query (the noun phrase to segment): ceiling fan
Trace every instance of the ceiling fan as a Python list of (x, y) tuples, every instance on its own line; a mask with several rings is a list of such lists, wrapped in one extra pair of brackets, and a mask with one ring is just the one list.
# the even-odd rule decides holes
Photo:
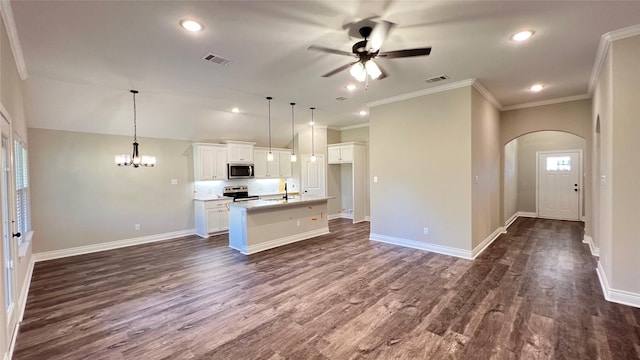
[(367, 75), (372, 79), (383, 79), (389, 75), (372, 59), (379, 58), (399, 58), (406, 57), (425, 56), (431, 54), (431, 47), (399, 50), (384, 52), (380, 52), (381, 47), (388, 35), (390, 31), (396, 24), (386, 21), (379, 21), (373, 28), (370, 26), (364, 26), (359, 29), (359, 33), (364, 39), (355, 43), (352, 47), (352, 52), (343, 51), (320, 46), (312, 45), (307, 49), (318, 51), (354, 57), (358, 59), (354, 62), (348, 63), (325, 74), (321, 77), (329, 77), (350, 67), (350, 74), (357, 80), (363, 82), (367, 79)]

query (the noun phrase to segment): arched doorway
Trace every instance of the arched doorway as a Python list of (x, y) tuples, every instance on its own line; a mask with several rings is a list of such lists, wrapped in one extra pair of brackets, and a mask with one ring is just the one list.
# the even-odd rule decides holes
[[(528, 216), (533, 217), (538, 216), (538, 208), (537, 199), (538, 195), (537, 176), (538, 153), (543, 152), (573, 150), (581, 150), (582, 154), (586, 154), (586, 142), (584, 138), (570, 133), (559, 131), (538, 131), (522, 135), (508, 142), (504, 147), (504, 185), (503, 189), (505, 222), (509, 223), (518, 216)], [(581, 219), (585, 214), (585, 190), (581, 186), (579, 190), (581, 199), (578, 211)], [(578, 176), (583, 177), (583, 169)], [(580, 161), (584, 164), (584, 158)]]

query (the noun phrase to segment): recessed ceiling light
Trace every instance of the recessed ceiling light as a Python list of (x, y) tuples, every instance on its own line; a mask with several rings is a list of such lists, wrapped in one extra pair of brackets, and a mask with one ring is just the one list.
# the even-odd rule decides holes
[(359, 113), (359, 115), (364, 116), (366, 116), (367, 115), (367, 111), (363, 110), (362, 109)]
[(521, 31), (512, 35), (510, 38), (512, 41), (516, 41), (519, 42), (524, 41), (532, 37), (534, 33), (534, 31), (530, 30), (524, 30), (526, 31)]
[(240, 110), (238, 109), (240, 108), (234, 107), (231, 111), (234, 113), (239, 113)]
[(538, 92), (542, 90), (544, 87), (544, 85), (540, 84), (533, 84), (529, 89), (534, 92)]
[(202, 30), (203, 29), (203, 25), (195, 20), (186, 19), (180, 21), (180, 25), (186, 30), (192, 32), (198, 32)]
[(350, 91), (354, 91), (357, 87), (356, 85), (352, 84), (348, 84), (346, 87), (347, 90)]

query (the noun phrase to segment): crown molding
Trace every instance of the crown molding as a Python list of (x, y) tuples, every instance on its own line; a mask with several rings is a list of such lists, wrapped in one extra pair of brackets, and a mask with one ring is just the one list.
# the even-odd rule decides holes
[(476, 79), (474, 79), (473, 84), (472, 84), (475, 89), (493, 105), (499, 110), (501, 111), (503, 108), (502, 104)]
[(366, 104), (369, 108), (373, 107), (388, 104), (422, 96), (437, 93), (468, 86), (472, 86), (476, 80), (474, 79), (469, 79), (442, 85), (400, 95), (378, 100)]
[(588, 92), (589, 96), (592, 96), (606, 58), (611, 42), (634, 36), (640, 35), (640, 25), (634, 25), (634, 26), (612, 31), (601, 36), (599, 45), (594, 65), (589, 82)]
[(360, 124), (348, 126), (347, 126), (335, 129), (341, 131), (347, 130), (350, 130), (360, 128), (369, 127), (370, 124), (368, 123), (363, 123), (365, 124)]
[(0, 1), (0, 13), (6, 29), (13, 55), (19, 75), (22, 81), (28, 79), (28, 74), (20, 41), (18, 35), (17, 28), (14, 19), (10, 1), (4, 1)]
[(507, 106), (503, 107), (500, 111), (507, 111), (528, 108), (534, 107), (554, 104), (567, 102), (579, 100), (590, 99), (592, 96), (589, 94), (580, 94), (582, 95), (577, 95), (559, 98), (520, 104)]

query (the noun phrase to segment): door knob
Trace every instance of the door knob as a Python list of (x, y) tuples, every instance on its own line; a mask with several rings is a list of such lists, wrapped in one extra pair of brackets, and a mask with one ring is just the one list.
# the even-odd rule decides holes
[(21, 233), (19, 232), (15, 233), (13, 233), (12, 236), (15, 237), (19, 237), (17, 238), (21, 237)]

